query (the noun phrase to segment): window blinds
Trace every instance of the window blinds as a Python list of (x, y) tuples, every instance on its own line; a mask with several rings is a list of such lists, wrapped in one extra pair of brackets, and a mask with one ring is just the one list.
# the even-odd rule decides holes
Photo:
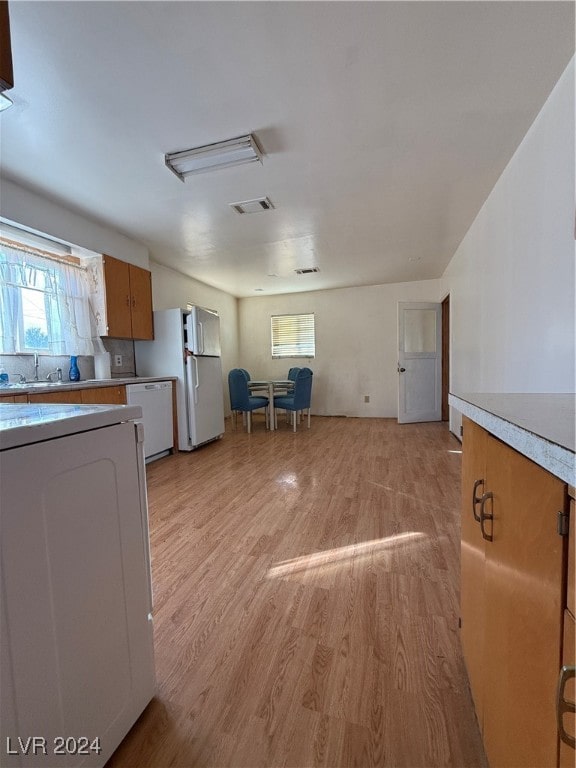
[(306, 314), (280, 315), (271, 317), (271, 326), (272, 358), (297, 357), (305, 357), (310, 358), (315, 356), (315, 329), (314, 314)]

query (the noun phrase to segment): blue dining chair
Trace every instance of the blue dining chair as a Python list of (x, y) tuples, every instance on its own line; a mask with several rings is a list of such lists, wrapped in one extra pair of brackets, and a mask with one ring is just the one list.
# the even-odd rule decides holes
[(299, 411), (307, 410), (308, 420), (308, 428), (310, 428), (310, 407), (313, 371), (309, 368), (305, 367), (300, 369), (295, 378), (293, 394), (274, 396), (274, 402), (275, 414), (277, 408), (283, 409), (292, 413), (293, 431), (296, 432)]
[(247, 415), (247, 431), (251, 434), (252, 420), (252, 411), (264, 408), (265, 410), (266, 426), (268, 426), (268, 414), (269, 398), (262, 396), (250, 396), (246, 374), (243, 369), (232, 369), (228, 375), (231, 408), (235, 415), (240, 412)]

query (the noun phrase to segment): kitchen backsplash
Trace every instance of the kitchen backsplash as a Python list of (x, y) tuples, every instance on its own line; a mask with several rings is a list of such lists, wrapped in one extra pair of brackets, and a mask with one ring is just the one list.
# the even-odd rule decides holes
[[(109, 339), (102, 339), (104, 347), (110, 355), (111, 378), (123, 378), (135, 375), (135, 362), (133, 342), (129, 340)], [(10, 383), (18, 383), (20, 374), (30, 381), (34, 379), (34, 354), (11, 354), (9, 355), (0, 355), (0, 364), (9, 375)], [(53, 356), (39, 353), (38, 379), (46, 380), (48, 374), (61, 367), (63, 381), (69, 381), (70, 356)], [(95, 374), (94, 365), (94, 358), (90, 356), (78, 356), (78, 363), (81, 380), (94, 379)], [(121, 364), (116, 366), (116, 358), (119, 354), (121, 358)], [(56, 373), (51, 379), (56, 381)]]

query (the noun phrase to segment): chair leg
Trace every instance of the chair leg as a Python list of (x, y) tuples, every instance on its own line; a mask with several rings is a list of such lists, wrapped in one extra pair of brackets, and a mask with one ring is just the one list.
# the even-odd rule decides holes
[(246, 412), (247, 424), (247, 431), (249, 435), (251, 432), (252, 422), (251, 411)]
[(292, 412), (293, 424), (293, 432), (296, 433), (297, 429), (297, 412), (295, 411)]
[(310, 429), (311, 422), (310, 417), (310, 407), (308, 407), (307, 411), (308, 429)]
[(269, 427), (269, 406), (268, 404), (265, 408), (265, 421), (266, 429), (270, 428)]

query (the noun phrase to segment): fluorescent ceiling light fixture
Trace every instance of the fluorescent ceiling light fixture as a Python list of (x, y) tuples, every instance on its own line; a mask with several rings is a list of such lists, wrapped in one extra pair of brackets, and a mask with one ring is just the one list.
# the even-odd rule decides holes
[(1, 112), (8, 109), (9, 107), (13, 106), (13, 104), (12, 100), (2, 93), (0, 93), (0, 112)]
[(187, 150), (166, 154), (165, 161), (167, 167), (171, 170), (183, 181), (188, 175), (206, 172), (211, 170), (239, 165), (245, 163), (262, 162), (262, 154), (252, 134)]

